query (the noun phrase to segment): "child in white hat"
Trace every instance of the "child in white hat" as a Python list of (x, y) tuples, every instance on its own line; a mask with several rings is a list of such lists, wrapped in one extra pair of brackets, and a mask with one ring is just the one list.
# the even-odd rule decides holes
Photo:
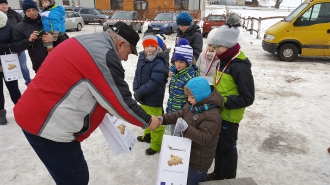
[(254, 80), (252, 74), (251, 67), (251, 63), (244, 53), (240, 50), (240, 46), (238, 42), (238, 38), (240, 31), (238, 27), (240, 24), (240, 16), (236, 14), (230, 14), (226, 20), (226, 24), (217, 29), (210, 41), (211, 46), (215, 51), (217, 56), (220, 60), (220, 62), (217, 66), (213, 80), (213, 84), (217, 90), (224, 98), (224, 107), (221, 109), (220, 114), (222, 118), (222, 128), (217, 147), (215, 159), (215, 164), (213, 173), (209, 174), (207, 178), (209, 180), (216, 180), (236, 178), (237, 162), (238, 158), (237, 151), (237, 139), (239, 123), (243, 119), (245, 108), (251, 105), (255, 98)]

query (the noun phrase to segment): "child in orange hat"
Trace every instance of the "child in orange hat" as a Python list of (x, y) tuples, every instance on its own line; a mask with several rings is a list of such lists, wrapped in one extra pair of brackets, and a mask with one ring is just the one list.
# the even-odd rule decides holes
[[(163, 111), (162, 112), (162, 108), (165, 92), (165, 87), (167, 80), (167, 74), (165, 69), (166, 63), (165, 55), (161, 54), (162, 50), (159, 46), (157, 38), (155, 35), (150, 34), (146, 35), (142, 39), (142, 43), (144, 50), (140, 53), (133, 83), (134, 97), (136, 101), (140, 103), (141, 106), (148, 114), (156, 116), (161, 116)], [(163, 126), (161, 126), (152, 131), (146, 128), (143, 135), (137, 137), (137, 141), (151, 143), (149, 148), (144, 152), (148, 155), (153, 155), (160, 151), (162, 139), (165, 130)]]

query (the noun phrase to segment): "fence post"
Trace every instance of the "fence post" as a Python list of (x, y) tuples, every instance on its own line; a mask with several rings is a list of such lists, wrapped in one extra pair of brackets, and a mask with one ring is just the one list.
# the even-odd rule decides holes
[(254, 17), (252, 17), (251, 20), (251, 26), (250, 33), (252, 36), (253, 33), (254, 21), (253, 22)]
[(247, 22), (246, 30), (248, 30), (249, 23), (250, 19), (250, 15), (249, 17), (248, 15)]
[(258, 25), (257, 38), (258, 40), (260, 38), (261, 24), (261, 17), (259, 17), (258, 21)]
[(242, 27), (244, 30), (245, 26), (245, 16), (243, 19), (243, 27)]

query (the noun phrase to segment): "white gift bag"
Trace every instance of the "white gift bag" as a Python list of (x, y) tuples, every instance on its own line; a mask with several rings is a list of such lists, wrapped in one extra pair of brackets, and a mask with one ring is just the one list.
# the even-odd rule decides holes
[(17, 54), (10, 54), (6, 55), (0, 55), (1, 63), (5, 80), (7, 81), (11, 81), (16, 80), (23, 78), (23, 77), (19, 61), (18, 56)]
[(175, 184), (186, 185), (187, 181), (189, 165), (190, 157), (191, 145), (192, 141), (187, 138), (168, 135), (163, 135), (161, 150), (159, 159), (157, 177), (156, 181), (156, 185), (169, 184)]
[(134, 146), (137, 143), (136, 138), (127, 126), (126, 122), (114, 116), (112, 116), (108, 113), (107, 113), (99, 127), (101, 130), (108, 143), (114, 154), (114, 155), (118, 155), (123, 153), (130, 152), (132, 151)]

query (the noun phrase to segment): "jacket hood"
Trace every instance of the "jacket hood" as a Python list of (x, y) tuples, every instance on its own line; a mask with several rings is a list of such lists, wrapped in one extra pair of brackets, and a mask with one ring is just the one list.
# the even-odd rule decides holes
[(212, 91), (211, 95), (204, 99), (194, 105), (194, 107), (195, 107), (205, 104), (212, 104), (219, 108), (221, 108), (223, 104), (223, 99), (222, 97), (214, 87), (213, 85), (209, 85), (211, 86), (211, 93)]
[(42, 10), (48, 9), (55, 5), (55, 1), (53, 0), (48, 0), (50, 1), (50, 5), (46, 8), (43, 8), (42, 5), (42, 0), (38, 0), (38, 3), (37, 4), (39, 9)]

